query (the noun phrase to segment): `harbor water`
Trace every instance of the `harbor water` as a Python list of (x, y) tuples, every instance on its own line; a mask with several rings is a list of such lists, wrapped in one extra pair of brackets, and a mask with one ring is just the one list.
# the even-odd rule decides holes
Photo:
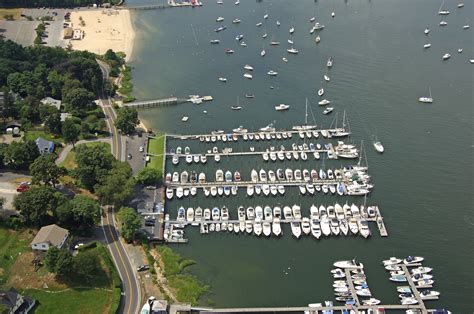
[[(189, 244), (172, 246), (185, 257), (197, 260), (191, 272), (212, 287), (212, 294), (207, 297), (221, 307), (264, 306), (299, 306), (333, 299), (330, 271), (335, 260), (356, 258), (366, 265), (369, 285), (374, 296), (386, 304), (399, 303), (396, 289), (380, 262), (391, 256), (419, 255), (425, 257), (424, 265), (434, 268), (435, 290), (442, 292), (439, 301), (427, 301), (428, 308), (446, 307), (457, 313), (473, 312), (474, 278), (472, 273), (474, 221), (473, 212), (473, 65), (468, 62), (474, 55), (472, 28), (463, 30), (463, 25), (474, 23), (472, 2), (467, 1), (461, 10), (456, 7), (458, 1), (447, 0), (443, 6), (451, 12), (447, 17), (437, 15), (440, 3), (429, 0), (372, 1), (368, 0), (332, 1), (299, 0), (243, 1), (236, 7), (233, 1), (224, 0), (223, 6), (206, 0), (203, 7), (140, 11), (132, 13), (137, 34), (132, 61), (134, 94), (139, 100), (165, 98), (171, 96), (212, 95), (215, 100), (198, 105), (187, 104), (140, 111), (140, 118), (151, 128), (173, 134), (199, 134), (221, 129), (228, 131), (241, 125), (253, 131), (272, 122), (277, 129), (290, 129), (292, 125), (303, 123), (305, 118), (305, 98), (309, 103), (309, 122), (328, 128), (337, 113), (340, 119), (345, 110), (349, 119), (353, 143), (364, 141), (369, 168), (375, 188), (367, 198), (367, 203), (379, 206), (389, 233), (389, 238), (381, 238), (373, 225), (371, 238), (344, 237), (316, 240), (308, 236), (295, 241), (288, 226), (283, 227), (283, 236), (279, 239), (222, 233), (199, 235), (199, 228), (186, 228)], [(174, 219), (178, 206), (195, 207), (227, 206), (236, 218), (236, 206), (301, 204), (307, 216), (310, 204), (363, 203), (365, 199), (330, 196), (299, 197), (297, 188), (289, 189), (284, 198), (246, 197), (243, 189), (237, 197), (206, 199), (203, 195), (167, 204)], [(252, 168), (277, 169), (277, 165), (264, 163), (260, 157), (228, 157), (217, 166), (211, 159), (206, 167), (181, 165), (175, 169), (205, 171), (210, 179), (217, 168), (239, 172), (248, 177)], [(323, 115), (316, 90), (323, 87), (335, 110), (329, 116)], [(319, 34), (321, 42), (317, 45), (309, 32), (311, 16), (326, 27)], [(319, 168), (321, 163), (310, 159), (304, 163), (288, 163), (289, 167)], [(376, 153), (372, 146), (374, 136), (386, 146), (383, 155)], [(204, 152), (213, 146), (195, 142), (191, 152)], [(430, 87), (434, 104), (420, 104), (417, 97), (429, 95)], [(243, 77), (245, 64), (254, 66), (252, 81)], [(290, 56), (286, 51), (290, 37), (299, 54)], [(290, 104), (289, 111), (275, 112), (274, 106), (281, 103)], [(241, 47), (234, 37), (243, 33), (247, 47)], [(128, 0), (129, 5), (155, 3), (148, 0)], [(325, 63), (329, 56), (334, 58), (334, 66), (328, 71)], [(325, 166), (340, 166), (341, 161), (327, 161)], [(217, 33), (213, 29), (226, 24), (227, 30)], [(266, 74), (271, 69), (279, 74), (273, 78)], [(180, 145), (179, 141), (169, 141), (170, 148)], [(219, 39), (221, 44), (211, 45), (210, 39)], [(269, 46), (271, 40), (282, 42), (278, 46)], [(235, 50), (235, 54), (225, 54), (226, 47)], [(440, 20), (447, 20), (448, 26), (439, 27)], [(450, 53), (452, 58), (442, 61), (444, 53)], [(243, 110), (232, 111), (238, 101)], [(258, 147), (278, 145), (259, 142)], [(218, 16), (226, 18), (222, 23), (215, 22)], [(218, 77), (227, 77), (227, 83), (219, 82)], [(254, 94), (256, 98), (246, 99), (244, 94)], [(431, 49), (422, 48), (425, 43), (432, 43)], [(243, 20), (238, 25), (231, 22), (236, 18)], [(259, 56), (263, 46), (266, 51), (265, 57)], [(293, 26), (296, 32), (291, 36), (288, 29)], [(188, 122), (180, 122), (183, 116), (189, 116)], [(325, 73), (332, 79), (324, 83)], [(423, 31), (428, 27), (431, 31), (428, 36)], [(252, 144), (240, 142), (242, 148)]]

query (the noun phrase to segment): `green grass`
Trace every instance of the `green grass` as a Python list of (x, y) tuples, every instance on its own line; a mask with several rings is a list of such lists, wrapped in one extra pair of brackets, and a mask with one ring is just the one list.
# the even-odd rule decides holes
[(171, 287), (176, 290), (176, 296), (179, 301), (193, 304), (197, 304), (202, 295), (209, 291), (209, 287), (205, 285), (197, 279), (189, 274), (185, 273), (186, 268), (196, 263), (192, 260), (184, 259), (170, 248), (165, 246), (159, 246), (158, 250), (164, 265), (164, 273)]
[(150, 156), (150, 160), (147, 164), (147, 167), (151, 167), (159, 170), (162, 171), (163, 167), (164, 158), (163, 153), (164, 153), (165, 137), (164, 135), (158, 135), (157, 133), (157, 138), (153, 138), (149, 139), (147, 147), (148, 147), (148, 153), (157, 154), (161, 154), (161, 156), (156, 156), (154, 157)]
[[(38, 290), (28, 289), (23, 293), (38, 300), (39, 305), (36, 308), (35, 313), (39, 314), (44, 313), (56, 313), (60, 308), (62, 313), (116, 313), (120, 305), (121, 291), (121, 281), (118, 273), (107, 250), (103, 245), (96, 243), (95, 247), (86, 250), (90, 250), (98, 255), (103, 265), (108, 271), (97, 275), (97, 280), (94, 281), (96, 287), (82, 287), (77, 283), (78, 286), (67, 289), (56, 290), (52, 289), (48, 290)], [(70, 279), (74, 281), (73, 275)]]
[(5, 284), (10, 274), (10, 268), (15, 262), (18, 256), (23, 252), (29, 250), (29, 245), (30, 237), (28, 237), (26, 232), (22, 234), (21, 232), (17, 231), (9, 230), (3, 227), (0, 227), (0, 285)]
[(133, 90), (132, 77), (132, 70), (130, 66), (126, 64), (122, 72), (123, 77), (120, 83), (121, 85), (119, 89), (118, 90), (119, 93), (124, 96), (123, 102), (130, 102), (135, 100), (135, 99), (132, 95)]
[[(73, 169), (77, 167), (77, 165), (75, 161), (75, 150), (71, 150), (66, 157), (60, 164), (62, 166), (69, 170)], [(109, 143), (101, 142), (89, 142), (91, 143), (87, 143), (76, 145), (76, 148), (82, 145), (85, 145), (90, 147), (94, 146), (103, 145), (107, 146), (107, 150), (111, 151), (110, 150), (110, 145)]]
[(41, 137), (45, 139), (45, 140), (57, 142), (64, 142), (64, 141), (61, 136), (57, 136), (45, 131), (35, 130), (30, 130), (26, 132), (25, 133), (25, 139), (28, 140), (35, 140), (39, 137)]

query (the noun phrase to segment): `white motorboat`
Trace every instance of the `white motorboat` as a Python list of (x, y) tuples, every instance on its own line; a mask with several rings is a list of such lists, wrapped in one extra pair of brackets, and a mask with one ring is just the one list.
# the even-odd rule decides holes
[(271, 223), (266, 221), (264, 222), (263, 223), (263, 234), (268, 237), (269, 236), (270, 236), (272, 231), (271, 228)]
[(425, 28), (424, 33), (424, 34), (428, 35), (430, 33), (430, 29), (429, 28)]
[(328, 236), (331, 234), (330, 223), (329, 219), (327, 217), (323, 217), (320, 222), (320, 224), (321, 230), (323, 235)]
[(320, 238), (322, 233), (320, 225), (320, 223), (319, 219), (312, 219), (311, 222), (311, 232), (314, 237), (318, 239)]
[(244, 37), (243, 34), (239, 34), (241, 35), (237, 35), (235, 39), (236, 41), (240, 41), (243, 40)]
[(224, 180), (224, 174), (223, 170), (219, 169), (216, 172), (216, 182), (223, 182)]
[(322, 40), (321, 39), (319, 35), (315, 37), (315, 42), (318, 43)]
[(378, 299), (375, 298), (372, 298), (368, 299), (362, 300), (362, 303), (365, 305), (377, 305), (381, 303), (382, 302)]
[(255, 209), (255, 219), (260, 221), (263, 220), (264, 216), (263, 212), (263, 208), (260, 206), (256, 206)]
[(460, 8), (464, 7), (464, 3), (462, 2), (458, 4), (457, 7)]
[(245, 221), (245, 230), (248, 234), (252, 233), (253, 229), (253, 222), (249, 220)]
[(443, 55), (442, 59), (445, 60), (447, 60), (452, 56), (448, 53), (447, 53)]
[(430, 273), (433, 269), (429, 267), (427, 267), (419, 266), (419, 267), (412, 269), (411, 272), (413, 274), (419, 274)]
[(267, 174), (265, 170), (263, 169), (262, 168), (259, 172), (259, 177), (260, 181), (265, 182), (267, 181)]
[(420, 292), (420, 296), (422, 300), (425, 300), (437, 298), (440, 296), (440, 292), (431, 290), (424, 290)]
[(371, 234), (369, 226), (367, 221), (368, 220), (362, 219), (358, 221), (359, 231), (361, 235), (365, 238), (369, 237)]
[(365, 289), (356, 290), (356, 294), (359, 296), (367, 297), (371, 297), (371, 291), (367, 288)]
[(265, 49), (262, 49), (260, 55), (261, 53), (262, 58), (263, 57), (267, 54), (266, 53)]
[(334, 109), (333, 107), (326, 107), (324, 111), (323, 112), (324, 115), (326, 115), (332, 112)]
[(284, 104), (278, 104), (280, 105), (276, 105), (275, 108), (276, 111), (284, 111), (289, 109), (290, 107), (290, 105)]
[(413, 305), (418, 303), (418, 301), (414, 298), (410, 298), (411, 297), (407, 298), (402, 298), (401, 300), (401, 304), (404, 305)]
[(272, 227), (271, 227), (273, 232), (276, 236), (280, 236), (282, 233), (280, 222), (280, 218), (274, 218), (272, 223)]
[(244, 69), (249, 71), (253, 71), (255, 69), (253, 67), (247, 64), (244, 66)]
[(285, 189), (283, 185), (278, 185), (277, 188), (278, 192), (280, 195), (284, 195), (285, 193)]
[(324, 99), (320, 101), (317, 103), (321, 106), (324, 106), (329, 104), (332, 102), (326, 99)]
[(345, 235), (347, 235), (349, 230), (349, 228), (348, 223), (346, 219), (341, 219), (339, 223), (339, 227), (341, 232)]
[(256, 222), (255, 221), (253, 225), (254, 233), (258, 236), (260, 236), (263, 230), (262, 229), (262, 223), (257, 221)]
[(293, 54), (298, 54), (299, 52), (298, 50), (292, 47), (293, 48), (287, 49), (287, 51), (288, 53)]
[(252, 79), (254, 77), (249, 73), (244, 73), (243, 76), (244, 77), (248, 79)]
[(166, 190), (166, 195), (167, 199), (171, 200), (172, 199), (174, 194), (173, 189), (168, 187)]
[(185, 207), (180, 207), (178, 210), (177, 217), (177, 221), (180, 222), (184, 222), (186, 219), (186, 212), (184, 208)]
[(286, 64), (288, 61), (288, 59), (284, 57), (282, 59)]
[(227, 78), (221, 77), (220, 77), (217, 79), (221, 82), (227, 82)]
[(294, 33), (295, 29), (296, 28), (292, 27), (289, 29), (289, 33), (292, 34)]
[(331, 57), (329, 57), (327, 61), (327, 67), (329, 68), (333, 66), (333, 58)]
[(237, 24), (241, 22), (241, 20), (237, 18), (232, 21), (233, 24)]
[(423, 48), (424, 47), (426, 49), (431, 47), (431, 44), (430, 43), (424, 44)]
[(281, 24), (277, 19), (276, 24), (278, 26), (282, 25)]
[(333, 266), (344, 269), (363, 269), (363, 267), (364, 267), (362, 263), (358, 262), (355, 260), (342, 260), (334, 263)]
[(306, 217), (303, 217), (302, 220), (301, 224), (301, 228), (304, 234), (308, 235), (311, 231), (311, 228), (310, 219)]
[(252, 207), (248, 207), (246, 211), (247, 219), (250, 220), (254, 220), (255, 218), (255, 209)]
[(429, 92), (430, 96), (428, 97), (419, 97), (418, 101), (424, 103), (432, 103), (433, 101), (433, 99), (431, 93), (431, 88), (429, 88)]
[(255, 25), (258, 27), (262, 26), (264, 24), (261, 22), (259, 22)]
[(291, 209), (292, 209), (292, 214), (294, 218), (299, 220), (300, 219), (302, 218), (301, 214), (301, 210), (300, 206), (295, 204), (296, 205), (293, 205)]
[(442, 21), (438, 24), (441, 26), (446, 26), (449, 24), (445, 21)]
[(271, 76), (275, 76), (278, 75), (278, 72), (271, 70), (266, 73)]
[(461, 49), (460, 47), (457, 51), (458, 53), (462, 53), (463, 51), (462, 47)]
[(186, 214), (186, 219), (189, 223), (190, 222), (194, 221), (194, 209), (191, 207), (187, 209)]
[(324, 89), (322, 88), (320, 89), (319, 89), (317, 93), (318, 93), (319, 97), (320, 96), (324, 95)]
[(213, 44), (219, 44), (220, 42), (220, 40), (216, 39), (210, 40), (210, 43)]
[(324, 80), (328, 82), (330, 81), (330, 80), (329, 76), (325, 75), (324, 76)]
[(424, 259), (423, 257), (415, 256), (409, 256), (403, 260), (403, 262), (404, 264), (409, 266), (414, 264), (421, 263)]
[(216, 22), (220, 22), (224, 21), (224, 18), (222, 17), (218, 17), (216, 20)]
[(301, 230), (300, 223), (298, 222), (291, 222), (291, 226), (292, 234), (297, 238), (299, 238), (301, 235)]
[(221, 210), (221, 219), (225, 221), (229, 220), (229, 212), (226, 206), (223, 206)]
[(401, 263), (404, 260), (395, 257), (391, 257), (387, 260), (384, 260), (383, 263), (384, 266), (392, 265), (396, 265)]
[(377, 141), (373, 143), (373, 145), (376, 151), (380, 153), (383, 153), (384, 151), (384, 147), (380, 141)]

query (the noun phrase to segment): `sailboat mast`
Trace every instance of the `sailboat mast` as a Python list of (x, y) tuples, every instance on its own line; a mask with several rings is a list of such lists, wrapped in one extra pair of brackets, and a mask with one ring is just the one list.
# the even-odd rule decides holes
[(308, 100), (306, 97), (306, 101), (305, 116), (305, 125), (307, 125), (308, 115)]

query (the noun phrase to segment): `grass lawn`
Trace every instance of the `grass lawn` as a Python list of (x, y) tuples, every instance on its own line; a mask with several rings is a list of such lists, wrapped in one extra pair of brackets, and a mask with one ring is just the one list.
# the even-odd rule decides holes
[(29, 250), (29, 244), (33, 237), (26, 231), (14, 231), (6, 229), (7, 228), (0, 227), (0, 285), (3, 285), (7, 280), (10, 274), (10, 269), (20, 255), (24, 252)]
[[(68, 154), (64, 160), (60, 165), (66, 168), (67, 169), (73, 169), (77, 167), (77, 165), (75, 161), (75, 151), (71, 150)], [(83, 145), (89, 146), (89, 147), (101, 145), (106, 145), (108, 150), (110, 151), (110, 145), (109, 143), (101, 142), (89, 142), (91, 143), (79, 144), (81, 145), (76, 145), (76, 147)]]
[(161, 171), (163, 169), (164, 155), (163, 157), (165, 141), (165, 136), (163, 135), (157, 135), (157, 137), (155, 138), (149, 139), (148, 144), (148, 153), (157, 154), (161, 154), (161, 156), (151, 157), (150, 155), (150, 160), (147, 164), (147, 167), (149, 167), (157, 169)]
[(52, 134), (45, 131), (35, 130), (30, 130), (26, 132), (25, 133), (25, 139), (28, 140), (35, 140), (39, 137), (41, 137), (45, 139), (45, 140), (57, 142), (64, 142), (64, 141), (61, 136), (56, 136)]
[(22, 9), (17, 8), (11, 9), (0, 8), (0, 20), (5, 20), (5, 15), (13, 15), (13, 19), (16, 20), (20, 19)]

